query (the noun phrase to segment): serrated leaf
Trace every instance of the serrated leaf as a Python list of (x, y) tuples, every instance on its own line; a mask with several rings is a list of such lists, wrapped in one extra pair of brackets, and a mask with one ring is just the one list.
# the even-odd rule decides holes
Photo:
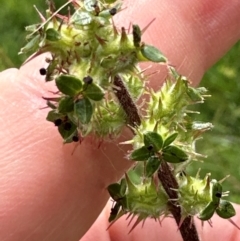
[(63, 94), (71, 96), (74, 96), (79, 93), (82, 89), (82, 84), (81, 80), (73, 76), (69, 75), (59, 75), (55, 80), (56, 84), (58, 88)]
[(104, 96), (104, 92), (102, 88), (101, 88), (97, 85), (93, 83), (89, 84), (86, 84), (84, 89), (85, 89), (83, 93), (86, 96), (90, 99), (95, 100), (93, 101), (98, 101), (102, 100)]
[(149, 60), (153, 62), (166, 62), (166, 58), (156, 47), (149, 45), (143, 45), (141, 48), (141, 52), (144, 57)]
[(138, 161), (145, 161), (149, 158), (150, 154), (149, 150), (144, 146), (142, 147), (137, 149), (132, 152), (129, 157), (131, 160)]
[(66, 96), (67, 97), (63, 97), (59, 102), (58, 109), (59, 113), (67, 114), (68, 112), (72, 112), (74, 109), (74, 101), (72, 97)]
[(152, 156), (148, 158), (146, 165), (146, 175), (147, 177), (151, 177), (158, 169), (160, 166), (161, 162), (158, 157)]
[(165, 139), (163, 144), (163, 148), (167, 147), (168, 146), (175, 140), (178, 135), (178, 133), (174, 133), (172, 134)]
[(219, 205), (217, 209), (216, 208), (216, 212), (221, 218), (228, 219), (236, 215), (236, 212), (233, 206), (230, 202), (225, 200), (221, 200)]
[(198, 218), (204, 221), (209, 220), (213, 215), (216, 209), (216, 205), (212, 202), (208, 203), (206, 207), (200, 212), (198, 217), (200, 217)]
[(90, 122), (93, 112), (93, 107), (89, 99), (87, 98), (83, 98), (85, 99), (81, 99), (75, 102), (74, 107), (74, 112), (78, 118), (81, 123), (84, 124), (88, 124)]
[(50, 29), (47, 29), (45, 35), (46, 33), (46, 39), (50, 41), (57, 41), (61, 39), (61, 36), (58, 31), (52, 28), (48, 28)]
[(155, 132), (147, 132), (143, 135), (145, 147), (147, 148), (152, 145), (153, 147), (154, 152), (157, 152), (162, 148), (163, 144), (163, 140), (160, 134), (159, 134)]

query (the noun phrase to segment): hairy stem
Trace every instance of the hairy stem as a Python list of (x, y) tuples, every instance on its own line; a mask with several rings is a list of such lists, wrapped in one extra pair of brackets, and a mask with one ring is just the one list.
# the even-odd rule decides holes
[(115, 87), (113, 87), (116, 97), (117, 97), (120, 104), (124, 110), (127, 116), (128, 120), (128, 124), (133, 127), (138, 126), (140, 125), (141, 121), (138, 111), (138, 110), (131, 96), (123, 82), (120, 76), (116, 75), (114, 78), (113, 83)]
[[(193, 220), (191, 216), (186, 217), (182, 223), (181, 216), (181, 209), (177, 201), (171, 201), (173, 200), (177, 200), (178, 196), (177, 191), (174, 191), (178, 189), (178, 184), (171, 170), (169, 165), (163, 161), (158, 172), (158, 177), (164, 188), (169, 197), (168, 207), (171, 212), (176, 221), (176, 222), (179, 227), (182, 237), (184, 241), (199, 241), (198, 234)], [(131, 96), (123, 82), (120, 76), (116, 75), (113, 81), (115, 94), (120, 104), (124, 110), (127, 116), (128, 120), (128, 124), (134, 127), (141, 125), (141, 119), (139, 115), (138, 110)]]
[(158, 177), (162, 184), (164, 189), (168, 195), (169, 196), (169, 200), (168, 205), (171, 212), (178, 226), (184, 241), (199, 241), (199, 239), (195, 224), (194, 223), (193, 217), (190, 216), (186, 217), (183, 221), (181, 218), (181, 209), (177, 201), (173, 201), (173, 200), (177, 200), (178, 196), (176, 191), (174, 191), (178, 189), (178, 184), (171, 170), (169, 165), (165, 162), (163, 161), (158, 172)]

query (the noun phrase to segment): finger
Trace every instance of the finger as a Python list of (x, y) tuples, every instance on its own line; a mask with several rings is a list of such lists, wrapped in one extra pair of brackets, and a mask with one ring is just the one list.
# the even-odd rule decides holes
[[(7, 169), (7, 171), (14, 170), (12, 176), (19, 178), (13, 180), (12, 186), (16, 186), (18, 190), (23, 192), (25, 189), (18, 184), (22, 178), (25, 179), (25, 166), (32, 169), (40, 172), (40, 177), (33, 172), (25, 184), (26, 188), (32, 183), (34, 184), (26, 196), (21, 198), (21, 203), (17, 205), (14, 211), (23, 210), (16, 222), (18, 228), (15, 233), (17, 236), (21, 232), (29, 233), (29, 239), (33, 240), (33, 238), (40, 236), (50, 240), (61, 236), (62, 239), (80, 237), (88, 228), (96, 217), (107, 198), (105, 188), (106, 183), (113, 182), (120, 177), (129, 164), (124, 161), (124, 151), (121, 151), (118, 147), (107, 144), (100, 150), (96, 148), (96, 143), (90, 142), (84, 142), (75, 152), (73, 156), (71, 155), (72, 147), (64, 147), (64, 151), (58, 146), (61, 146), (61, 140), (56, 131), (49, 122), (46, 126), (45, 120), (46, 112), (42, 111), (41, 114), (35, 114), (34, 118), (31, 117), (39, 104), (39, 100), (44, 88), (42, 83), (40, 92), (39, 94), (38, 82), (30, 82), (29, 76), (33, 76), (31, 72), (27, 72), (27, 66), (14, 81), (17, 82), (22, 78), (25, 80), (19, 82), (19, 86), (24, 86), (25, 88), (16, 88), (10, 84), (6, 90), (4, 102), (5, 106), (9, 96), (19, 99), (21, 104), (16, 103), (14, 109), (11, 104), (9, 110), (1, 113), (8, 117), (12, 112), (16, 113), (19, 119), (25, 118), (24, 111), (28, 110), (28, 115), (29, 121), (24, 124), (19, 135), (19, 129), (14, 126), (13, 131), (11, 131), (12, 137), (7, 139), (3, 144), (10, 142), (18, 137), (18, 143), (24, 143), (29, 147), (22, 150), (20, 163), (17, 157), (12, 156), (11, 162), (16, 163), (19, 168)], [(29, 197), (40, 195), (41, 193), (46, 194), (45, 185), (50, 185), (48, 194), (53, 194), (51, 201), (44, 195), (42, 202), (44, 204), (42, 209), (35, 206), (30, 212), (37, 217), (41, 214), (46, 218), (46, 212), (50, 216), (47, 223), (44, 218), (34, 222), (34, 219), (25, 218), (24, 209), (27, 205)], [(171, 62), (179, 63), (183, 66), (181, 70), (190, 71), (189, 76), (201, 76), (195, 68), (187, 68), (190, 66), (185, 64), (182, 57), (182, 50), (171, 58), (169, 58)], [(187, 63), (197, 62), (190, 53), (191, 57), (187, 57)], [(21, 220), (27, 220), (30, 226), (26, 226), (22, 227)], [(36, 151), (38, 149), (44, 150), (43, 156), (39, 157)], [(78, 162), (67, 168), (70, 159)], [(4, 135), (9, 130), (9, 126), (3, 125), (4, 131)], [(43, 184), (40, 189), (38, 183), (33, 181), (37, 178)], [(23, 133), (31, 133), (31, 139), (28, 135), (28, 143)], [(56, 222), (64, 216), (64, 220), (57, 227)], [(174, 42), (169, 41), (165, 48), (168, 50), (167, 45), (172, 46)], [(31, 224), (35, 227), (39, 227), (34, 234)], [(83, 193), (88, 193), (87, 199), (83, 199)], [(36, 138), (44, 141), (35, 143)], [(113, 172), (113, 165), (119, 171)], [(88, 174), (92, 170), (94, 178)], [(12, 151), (18, 152), (21, 146), (17, 149)], [(64, 189), (59, 189), (60, 183)], [(11, 125), (14, 118), (10, 118)], [(24, 108), (20, 114), (23, 103)], [(10, 103), (15, 103), (11, 98)], [(62, 232), (65, 224), (64, 235)], [(18, 94), (24, 89), (24, 93)], [(114, 165), (110, 162), (114, 159)], [(7, 231), (10, 231), (11, 227), (10, 225)], [(4, 163), (6, 164), (9, 160), (7, 159)], [(102, 166), (98, 163), (105, 163)], [(170, 34), (170, 39), (174, 38)], [(204, 67), (200, 72), (204, 72)], [(32, 130), (37, 130), (37, 134)], [(34, 162), (33, 159), (40, 160)], [(111, 160), (106, 163), (106, 159)], [(83, 161), (88, 159), (88, 163)], [(172, 33), (166, 32), (166, 35)], [(65, 203), (61, 200), (67, 200)], [(53, 231), (52, 224), (55, 228)], [(27, 85), (31, 85), (28, 89)], [(52, 217), (56, 214), (56, 218)], [(36, 129), (36, 122), (38, 125)]]
[[(180, 73), (188, 77), (196, 83), (199, 82), (206, 70), (210, 67), (222, 56), (223, 56), (240, 37), (240, 1), (233, 0), (227, 1), (222, 0), (210, 1), (188, 0), (183, 2), (176, 0), (171, 1), (145, 0), (140, 2), (137, 0), (124, 1), (125, 10), (116, 15), (116, 21), (120, 23), (119, 26), (129, 26), (129, 19), (133, 24), (137, 24), (143, 29), (152, 19), (157, 18), (144, 33), (142, 38), (145, 43), (156, 45), (167, 57), (172, 65), (177, 67)], [(159, 82), (159, 78), (156, 74), (154, 79)]]
[[(63, 145), (62, 140), (56, 129), (51, 123), (46, 121), (47, 109), (39, 109), (46, 105), (41, 96), (51, 94), (47, 91), (57, 89), (50, 84), (46, 84), (39, 74), (37, 70), (45, 64), (44, 58), (39, 57), (25, 66), (21, 71), (13, 70), (1, 73), (0, 80), (1, 95), (0, 102), (0, 114), (1, 118), (0, 135), (1, 141), (0, 145), (1, 169), (0, 186), (1, 197), (0, 204), (1, 211), (0, 220), (0, 239), (8, 241), (13, 240), (76, 240), (84, 234), (100, 213), (108, 198), (106, 187), (110, 182), (117, 181), (130, 164), (123, 157), (126, 152), (116, 145), (102, 144), (99, 149), (99, 142), (92, 139), (86, 140), (78, 146), (73, 154), (74, 145)], [(29, 70), (34, 69), (31, 76)], [(109, 158), (110, 153), (115, 159)]]
[[(143, 241), (147, 240), (156, 241), (163, 239), (166, 241), (181, 241), (182, 239), (180, 232), (173, 218), (166, 218), (160, 223), (151, 218), (147, 219), (144, 223), (142, 222), (135, 228), (129, 233), (130, 230), (136, 220), (135, 217), (129, 226), (130, 217), (127, 221), (126, 219), (128, 215), (125, 215), (112, 225), (109, 230), (109, 236), (107, 236), (105, 230), (108, 225), (107, 223), (107, 219), (109, 215), (112, 204), (109, 201), (104, 210), (94, 224), (91, 230), (91, 232), (87, 232), (81, 241), (88, 241), (95, 240), (94, 237), (101, 236), (105, 238), (105, 240), (112, 240), (116, 241), (120, 240)], [(199, 239), (203, 241), (210, 241), (214, 240), (223, 241), (227, 240), (232, 241), (239, 240), (240, 236), (239, 230), (226, 219), (222, 219), (215, 214), (211, 220), (211, 225), (207, 222), (202, 223), (196, 216), (194, 219), (198, 231)], [(240, 219), (239, 213), (240, 213), (240, 205), (234, 205), (237, 215), (231, 219), (237, 224), (239, 223)]]

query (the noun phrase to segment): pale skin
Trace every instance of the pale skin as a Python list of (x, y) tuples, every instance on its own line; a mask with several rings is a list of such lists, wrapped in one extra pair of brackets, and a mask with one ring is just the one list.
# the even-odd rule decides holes
[[(128, 236), (127, 223), (124, 218), (118, 221), (107, 231), (109, 210), (111, 202), (104, 208), (109, 197), (106, 188), (109, 184), (117, 181), (131, 165), (125, 158), (124, 147), (111, 143), (104, 143), (98, 149), (98, 143), (87, 139), (73, 151), (74, 145), (63, 145), (62, 140), (53, 124), (45, 120), (48, 109), (40, 110), (45, 105), (45, 101), (40, 97), (49, 95), (48, 90), (56, 90), (53, 84), (46, 84), (43, 77), (39, 75), (39, 68), (46, 66), (42, 55), (23, 66), (20, 70), (9, 69), (0, 73), (0, 174), (0, 241), (75, 241), (80, 240), (85, 241), (100, 240), (98, 241), (143, 240), (182, 240), (173, 219), (166, 219), (163, 223), (161, 228), (155, 221), (147, 221), (144, 228), (138, 227)], [(128, 8), (117, 16), (115, 22), (120, 26), (128, 27), (129, 22), (138, 23), (142, 29), (156, 16), (155, 21), (143, 35), (143, 41), (156, 46), (166, 55), (170, 63), (177, 67), (180, 73), (189, 77), (195, 85), (199, 83), (205, 71), (227, 52), (230, 48), (240, 37), (240, 1), (236, 0), (225, 1), (221, 0), (210, 1), (190, 0), (181, 1), (175, 0), (141, 0), (124, 1)], [(198, 229), (202, 240), (238, 240), (240, 236), (240, 231), (227, 221), (213, 217), (213, 229), (206, 223), (202, 230), (197, 220)], [(149, 79), (151, 85), (156, 88), (161, 85), (166, 72), (162, 72)], [(233, 218), (236, 223), (240, 223), (240, 214)], [(236, 205), (237, 213), (240, 208)]]

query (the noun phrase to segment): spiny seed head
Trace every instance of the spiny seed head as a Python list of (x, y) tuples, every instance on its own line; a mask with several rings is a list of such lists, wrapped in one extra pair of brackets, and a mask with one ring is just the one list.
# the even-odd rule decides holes
[[(134, 23), (131, 33), (123, 27), (118, 29), (113, 25), (112, 16), (119, 12), (121, 8), (121, 1), (109, 0), (85, 0), (81, 1), (68, 1), (65, 5), (72, 4), (74, 11), (72, 15), (62, 16), (57, 12), (53, 13), (54, 7), (50, 3), (50, 8), (47, 12), (48, 19), (43, 23), (26, 27), (31, 32), (28, 36), (28, 44), (21, 49), (21, 53), (36, 52), (35, 56), (47, 52), (52, 53), (47, 62), (49, 67), (39, 69), (40, 75), (46, 75), (46, 81), (55, 81), (57, 97), (54, 101), (54, 105), (47, 104), (51, 107), (46, 120), (53, 122), (66, 143), (79, 141), (79, 136), (84, 137), (91, 135), (101, 139), (116, 139), (125, 127), (130, 125), (135, 137), (130, 140), (133, 148), (128, 158), (138, 162), (141, 172), (138, 183), (133, 183), (127, 174), (124, 179), (125, 187), (120, 184), (115, 186), (120, 187), (114, 194), (115, 205), (111, 211), (110, 221), (114, 221), (126, 212), (138, 217), (136, 224), (148, 217), (158, 219), (161, 215), (165, 216), (169, 215), (169, 198), (156, 178), (156, 173), (163, 163), (169, 162), (173, 168), (184, 169), (189, 162), (199, 157), (194, 148), (195, 141), (200, 137), (203, 132), (212, 128), (211, 123), (204, 123), (195, 121), (188, 111), (192, 104), (203, 102), (205, 97), (205, 89), (191, 87), (185, 77), (178, 75), (174, 68), (169, 67), (169, 74), (162, 88), (158, 92), (145, 87), (145, 78), (138, 66), (140, 62), (145, 61), (160, 63), (165, 63), (166, 59), (160, 51), (153, 46), (142, 42), (141, 37), (142, 33), (140, 27)], [(174, 200), (181, 208), (183, 216), (200, 214), (203, 219), (210, 217), (215, 211), (211, 207), (217, 207), (216, 211), (220, 216), (229, 217), (223, 210), (230, 205), (221, 202), (222, 193), (220, 187), (211, 182), (209, 176), (203, 179), (194, 178), (184, 173), (177, 175), (178, 189), (176, 188), (178, 195), (178, 200)], [(149, 96), (147, 103), (142, 102), (143, 93)], [(231, 208), (231, 216), (233, 212)]]

